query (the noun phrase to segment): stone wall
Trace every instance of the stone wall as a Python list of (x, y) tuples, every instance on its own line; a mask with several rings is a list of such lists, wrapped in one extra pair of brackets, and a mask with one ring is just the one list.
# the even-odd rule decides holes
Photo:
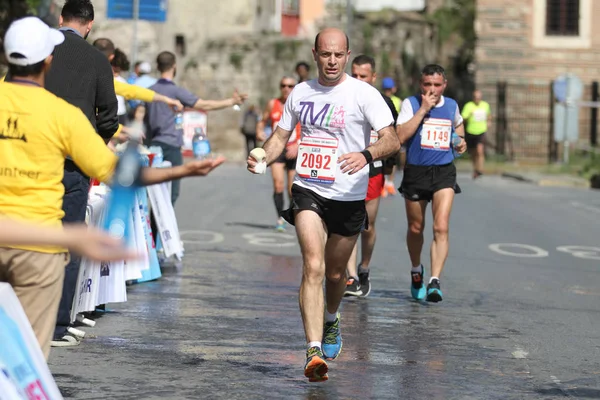
[[(221, 98), (229, 95), (234, 87), (250, 94), (249, 102), (262, 108), (270, 98), (277, 96), (279, 92), (278, 83), (283, 75), (295, 75), (294, 66), (299, 60), (307, 61), (311, 66), (311, 76), (317, 76), (311, 50), (313, 45), (313, 39), (284, 39), (276, 35), (253, 36), (210, 40), (197, 52), (197, 56), (189, 58), (180, 83), (206, 98)], [(418, 71), (424, 63), (436, 61), (436, 51), (432, 44), (435, 38), (433, 29), (417, 14), (394, 14), (387, 13), (361, 16), (355, 20), (354, 34), (350, 36), (351, 50), (351, 59), (361, 53), (375, 55), (379, 77), (390, 76), (396, 78), (400, 90), (412, 93), (417, 83)], [(241, 115), (230, 110), (209, 113), (208, 131), (215, 148), (237, 159), (244, 158), (243, 138), (239, 132), (239, 122)], [(327, 26), (334, 26), (340, 23), (332, 22)]]
[[(311, 52), (314, 36), (287, 40), (269, 29), (270, 2), (266, 0), (233, 0), (226, 2), (201, 2), (181, 0), (169, 0), (168, 21), (164, 24), (139, 21), (138, 26), (138, 59), (154, 62), (157, 52), (164, 50), (175, 51), (175, 35), (185, 36), (186, 54), (178, 53), (178, 83), (205, 99), (218, 99), (229, 97), (235, 88), (250, 95), (248, 103), (263, 108), (267, 101), (279, 93), (278, 83), (283, 75), (295, 75), (294, 66), (299, 61), (307, 61), (312, 67), (312, 76), (316, 76), (316, 67)], [(418, 84), (418, 72), (425, 63), (439, 62), (435, 29), (418, 13), (402, 13), (386, 10), (382, 12), (356, 15), (350, 37), (352, 57), (364, 53), (375, 56), (379, 77), (392, 76), (397, 80), (399, 92), (403, 96), (414, 92)], [(244, 107), (240, 113), (230, 109), (210, 112), (208, 116), (208, 132), (215, 150), (226, 154), (230, 159), (244, 159), (244, 141), (239, 129)], [(133, 25), (132, 21), (106, 20), (106, 0), (94, 0), (96, 19), (89, 41), (102, 37), (108, 37), (131, 58)], [(314, 21), (316, 30), (325, 26), (345, 27), (345, 13), (337, 13), (326, 10), (323, 19)], [(53, 0), (61, 5), (63, 0)], [(258, 17), (259, 8), (263, 16)]]
[[(312, 63), (311, 49), (313, 44), (309, 41), (285, 39), (275, 36), (261, 35), (254, 37), (246, 37), (212, 40), (196, 52), (196, 56), (190, 56), (181, 70), (180, 84), (205, 99), (217, 99), (229, 97), (235, 88), (250, 95), (246, 105), (253, 104), (262, 109), (270, 99), (279, 95), (279, 81), (283, 75), (295, 76), (294, 68), (299, 59)], [(208, 112), (208, 133), (215, 151), (225, 154), (231, 159), (240, 160), (245, 158), (244, 148), (245, 144), (239, 128), (245, 105), (239, 113), (231, 109)]]

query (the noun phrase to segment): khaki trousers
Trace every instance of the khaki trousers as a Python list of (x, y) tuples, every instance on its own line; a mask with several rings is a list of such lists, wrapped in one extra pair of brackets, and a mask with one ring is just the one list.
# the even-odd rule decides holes
[(0, 248), (0, 281), (9, 283), (17, 295), (35, 334), (44, 355), (47, 361), (50, 350), (50, 343), (52, 339), (56, 322), (58, 308), (61, 297), (65, 267), (69, 260), (68, 253), (51, 254), (10, 248)]

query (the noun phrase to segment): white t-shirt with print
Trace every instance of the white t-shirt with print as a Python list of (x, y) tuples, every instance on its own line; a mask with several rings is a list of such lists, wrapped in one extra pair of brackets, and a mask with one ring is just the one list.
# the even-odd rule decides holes
[(378, 131), (393, 124), (393, 115), (378, 90), (369, 84), (350, 77), (347, 73), (343, 82), (331, 87), (320, 85), (317, 79), (306, 81), (295, 86), (285, 103), (283, 116), (277, 126), (291, 132), (299, 121), (301, 125), (301, 137), (294, 184), (310, 190), (327, 199), (342, 201), (356, 201), (365, 199), (369, 180), (369, 168), (368, 163), (363, 169), (352, 175), (342, 172), (336, 158), (347, 153), (363, 151), (369, 144), (372, 129)]

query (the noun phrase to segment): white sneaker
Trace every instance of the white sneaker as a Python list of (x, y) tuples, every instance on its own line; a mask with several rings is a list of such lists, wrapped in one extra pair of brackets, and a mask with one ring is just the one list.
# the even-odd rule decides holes
[(74, 336), (76, 339), (80, 340), (84, 338), (86, 334), (87, 333), (83, 331), (73, 327), (68, 327), (67, 330), (67, 332)]
[(70, 334), (68, 334), (63, 336), (60, 340), (52, 340), (51, 343), (51, 347), (69, 347), (76, 346), (80, 344), (80, 341), (75, 337)]
[(96, 321), (86, 318), (81, 314), (78, 314), (76, 318), (76, 320), (82, 324), (83, 324), (90, 327), (94, 327), (96, 323)]

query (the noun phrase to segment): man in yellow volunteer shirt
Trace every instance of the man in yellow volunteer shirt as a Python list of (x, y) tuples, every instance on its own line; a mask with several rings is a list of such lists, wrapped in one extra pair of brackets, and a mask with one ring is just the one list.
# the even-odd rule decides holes
[(483, 173), (485, 157), (484, 147), (485, 135), (491, 122), (491, 109), (489, 104), (482, 100), (482, 96), (479, 90), (473, 91), (473, 100), (465, 104), (461, 113), (463, 118), (466, 123), (465, 136), (467, 147), (472, 159), (474, 170), (473, 175), (473, 179), (480, 177)]
[[(7, 218), (34, 223), (51, 228), (62, 227), (64, 187), (61, 182), (64, 174), (65, 157), (70, 156), (86, 175), (108, 183), (119, 160), (106, 146), (82, 111), (44, 89), (45, 77), (50, 67), (54, 48), (64, 41), (63, 33), (49, 27), (37, 17), (28, 17), (12, 22), (4, 39), (4, 48), (12, 80), (0, 84), (0, 214)], [(64, 270), (69, 258), (66, 248), (58, 246), (0, 246), (0, 279), (12, 285), (27, 315), (45, 356), (48, 356), (62, 290)], [(223, 162), (223, 157), (213, 160), (194, 161), (181, 166), (167, 169), (143, 168), (137, 182), (148, 185), (189, 176), (204, 176)]]

